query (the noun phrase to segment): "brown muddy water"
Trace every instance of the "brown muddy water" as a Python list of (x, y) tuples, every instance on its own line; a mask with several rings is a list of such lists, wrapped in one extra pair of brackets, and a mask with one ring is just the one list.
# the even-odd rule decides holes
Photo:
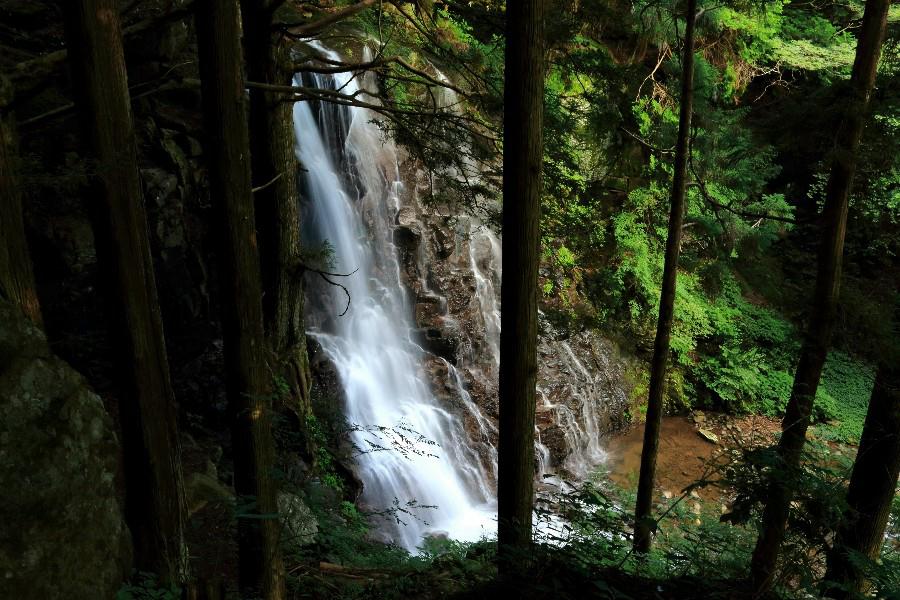
[[(730, 415), (697, 411), (689, 416), (669, 416), (662, 419), (656, 477), (656, 491), (666, 497), (678, 497), (684, 488), (702, 478), (715, 480), (714, 467), (724, 465), (730, 458), (730, 450), (763, 446), (775, 443), (780, 432), (780, 422), (776, 419), (758, 415)], [(636, 489), (640, 468), (640, 460), (645, 425), (641, 423), (606, 440), (608, 477), (618, 486), (632, 490)], [(696, 492), (706, 499), (723, 499), (730, 494), (716, 486), (708, 486)], [(703, 438), (701, 430), (719, 440), (715, 443)]]
[[(707, 471), (707, 466), (721, 447), (702, 438), (698, 432), (698, 428), (690, 418), (679, 416), (662, 418), (657, 469), (656, 487), (662, 492), (668, 492), (677, 497), (685, 487), (703, 477)], [(632, 489), (636, 488), (639, 473), (644, 431), (644, 424), (642, 423), (625, 432), (610, 438), (607, 443), (609, 477), (615, 483), (623, 488)]]

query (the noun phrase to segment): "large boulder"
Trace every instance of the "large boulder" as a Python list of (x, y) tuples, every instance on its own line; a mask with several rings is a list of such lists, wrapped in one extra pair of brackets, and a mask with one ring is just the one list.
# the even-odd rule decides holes
[(287, 493), (280, 493), (277, 499), (278, 509), (284, 530), (283, 535), (284, 541), (290, 545), (297, 547), (307, 546), (315, 543), (318, 532), (318, 521), (310, 509), (299, 496)]
[(93, 600), (114, 597), (130, 567), (131, 542), (116, 495), (115, 475), (117, 466), (118, 444), (112, 423), (99, 397), (91, 391), (80, 374), (50, 352), (43, 333), (8, 303), (0, 301), (0, 491), (0, 598)]

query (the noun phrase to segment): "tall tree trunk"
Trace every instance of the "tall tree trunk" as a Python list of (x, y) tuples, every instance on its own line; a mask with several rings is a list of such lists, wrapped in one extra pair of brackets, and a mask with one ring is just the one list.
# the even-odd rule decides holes
[(249, 157), (249, 138), (242, 77), (238, 0), (202, 0), (198, 2), (197, 23), (202, 92), (209, 161), (211, 194), (218, 212), (219, 266), (222, 293), (221, 313), (227, 374), (227, 387), (232, 424), (235, 489), (240, 498), (256, 502), (253, 514), (239, 516), (238, 529), (240, 587), (244, 596), (277, 600), (285, 597), (284, 571), (279, 548), (279, 521), (271, 516), (277, 515), (277, 491), (273, 476), (274, 452), (271, 428), (271, 379), (266, 363), (268, 352), (264, 337), (261, 284)]
[(864, 577), (852, 559), (852, 554), (857, 553), (874, 560), (879, 556), (900, 474), (900, 370), (893, 364), (882, 364), (878, 371), (849, 485), (847, 500), (849, 508), (842, 521), (832, 551), (829, 555), (826, 582), (839, 585), (826, 593), (835, 598), (851, 598), (852, 592), (863, 593), (865, 586)]
[[(301, 251), (300, 228), (300, 206), (297, 179), (298, 169), (293, 128), (293, 103), (286, 101), (282, 94), (252, 88), (250, 92), (250, 138), (253, 176), (258, 190), (254, 195), (262, 263), (263, 307), (267, 338), (279, 364), (278, 370), (291, 388), (292, 409), (300, 416), (302, 428), (311, 412), (309, 393), (311, 382), (303, 315), (304, 291), (298, 269)], [(266, 0), (241, 0), (248, 78), (253, 81), (285, 86), (292, 85), (292, 74), (286, 66), (291, 64), (288, 47), (283, 37), (272, 39), (272, 12)], [(308, 435), (303, 443), (309, 444)]]
[(176, 408), (170, 378), (139, 174), (117, 3), (113, 0), (74, 0), (64, 3), (67, 36), (77, 107), (81, 114), (95, 162), (94, 225), (98, 256), (109, 294), (109, 308), (113, 314), (113, 333), (122, 379), (120, 408), (125, 459), (126, 515), (134, 540), (137, 568), (158, 573), (166, 581), (179, 581), (186, 575), (187, 560), (183, 537), (185, 505), (176, 422)]
[(14, 117), (8, 107), (13, 99), (13, 88), (8, 79), (0, 75), (0, 298), (7, 300), (18, 306), (35, 324), (42, 327), (42, 318), (24, 226), (21, 188), (18, 176), (18, 156)]
[(853, 67), (845, 113), (838, 128), (826, 193), (823, 215), (823, 237), (818, 258), (818, 270), (808, 326), (785, 415), (778, 450), (784, 473), (771, 479), (759, 537), (751, 561), (751, 582), (755, 593), (761, 594), (771, 588), (780, 547), (785, 534), (793, 492), (788, 483), (792, 479), (791, 472), (798, 469), (814, 400), (831, 341), (841, 278), (842, 259), (850, 191), (870, 96), (874, 86), (885, 31), (889, 0), (869, 0), (866, 4)]
[(654, 525), (651, 513), (666, 376), (676, 292), (676, 283), (683, 224), (688, 156), (693, 102), (694, 46), (696, 14), (696, 0), (687, 0), (685, 33), (682, 66), (680, 109), (668, 230), (659, 313), (651, 369), (648, 401), (635, 513), (635, 533), (633, 542), (634, 552), (643, 553), (649, 552)]
[(507, 557), (528, 547), (531, 541), (533, 503), (537, 314), (537, 281), (539, 264), (541, 179), (543, 148), (542, 132), (544, 69), (544, 0), (523, 0), (507, 5), (503, 166), (503, 280), (501, 290), (501, 327), (499, 381), (499, 402), (498, 539), (501, 554)]

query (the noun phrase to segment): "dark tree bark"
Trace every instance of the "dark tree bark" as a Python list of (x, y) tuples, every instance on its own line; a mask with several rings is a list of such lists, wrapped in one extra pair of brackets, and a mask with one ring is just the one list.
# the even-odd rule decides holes
[(224, 338), (228, 396), (232, 422), (233, 451), (236, 494), (244, 500), (255, 502), (255, 511), (238, 518), (239, 576), (243, 596), (279, 600), (285, 597), (284, 571), (279, 548), (279, 531), (276, 484), (273, 477), (274, 451), (271, 429), (271, 379), (266, 363), (268, 351), (264, 335), (261, 282), (249, 159), (249, 139), (241, 65), (242, 59), (237, 0), (202, 0), (197, 3), (197, 28), (201, 75), (201, 88), (208, 145), (211, 196), (218, 212), (219, 267), (222, 290), (221, 317)]
[(139, 174), (117, 2), (113, 0), (74, 0), (64, 3), (66, 32), (74, 86), (78, 93), (76, 101), (94, 159), (94, 224), (97, 252), (113, 318), (112, 332), (122, 379), (120, 408), (125, 459), (126, 515), (134, 540), (136, 565), (139, 569), (158, 573), (166, 581), (180, 581), (186, 573), (187, 560), (183, 537), (185, 506), (176, 422), (176, 406), (171, 386)]
[(503, 279), (501, 291), (501, 327), (499, 381), (498, 541), (501, 554), (507, 557), (530, 546), (533, 504), (536, 361), (540, 201), (542, 190), (542, 136), (544, 65), (544, 0), (524, 0), (507, 5), (504, 117), (503, 182)]
[(855, 57), (844, 116), (838, 127), (823, 211), (823, 238), (819, 251), (817, 276), (810, 309), (810, 317), (791, 393), (783, 420), (778, 452), (784, 473), (770, 483), (759, 536), (751, 562), (751, 579), (754, 592), (760, 594), (771, 588), (781, 544), (785, 534), (793, 492), (787, 483), (792, 480), (791, 472), (799, 467), (815, 396), (831, 342), (841, 278), (842, 260), (850, 191), (870, 96), (874, 87), (885, 31), (889, 0), (869, 0), (866, 4)]
[[(304, 291), (298, 267), (301, 259), (300, 212), (298, 185), (298, 162), (296, 157), (292, 115), (293, 103), (286, 101), (282, 94), (255, 88), (250, 90), (249, 124), (253, 175), (258, 189), (255, 195), (256, 220), (259, 237), (263, 284), (263, 308), (267, 338), (278, 362), (278, 371), (285, 379), (291, 390), (292, 409), (298, 413), (303, 429), (311, 410), (309, 393), (311, 382), (303, 315)], [(288, 86), (292, 84), (291, 60), (288, 47), (283, 36), (273, 37), (272, 13), (265, 0), (242, 0), (242, 9), (248, 78), (256, 82)], [(304, 436), (307, 447), (310, 436)]]
[(883, 365), (879, 368), (870, 401), (856, 459), (853, 468), (847, 498), (849, 508), (842, 521), (832, 551), (829, 555), (826, 582), (837, 586), (827, 591), (827, 595), (836, 598), (851, 598), (853, 593), (864, 593), (866, 585), (863, 575), (851, 559), (853, 552), (875, 560), (879, 556), (900, 474), (900, 374), (895, 363)]
[(12, 86), (6, 78), (0, 75), (0, 298), (7, 300), (16, 305), (36, 324), (41, 328), (43, 323), (24, 226), (21, 188), (18, 176), (18, 146), (15, 131), (14, 117), (8, 109), (13, 97)]
[(648, 401), (635, 513), (635, 532), (633, 544), (635, 552), (644, 553), (649, 552), (654, 525), (651, 513), (667, 368), (676, 292), (676, 282), (683, 224), (687, 170), (693, 99), (694, 55), (694, 36), (696, 17), (696, 0), (688, 0), (686, 9), (679, 122), (675, 153), (674, 174), (671, 193), (671, 203), (659, 313), (651, 368)]

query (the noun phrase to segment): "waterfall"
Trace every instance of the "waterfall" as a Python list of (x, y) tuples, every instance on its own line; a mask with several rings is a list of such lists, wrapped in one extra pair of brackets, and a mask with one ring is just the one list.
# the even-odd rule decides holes
[[(413, 552), (430, 533), (468, 541), (495, 534), (496, 516), (490, 480), (454, 407), (444, 406), (432, 392), (422, 349), (414, 342), (411, 304), (402, 285), (393, 231), (399, 209), (400, 180), (396, 152), (373, 121), (376, 115), (365, 109), (323, 103), (295, 102), (293, 114), (298, 156), (302, 166), (304, 247), (328, 247), (332, 257), (327, 270), (339, 275), (328, 277), (345, 289), (310, 278), (308, 331), (334, 365), (344, 393), (344, 413), (352, 428), (350, 439), (357, 451), (356, 470), (364, 486), (361, 500), (373, 512), (394, 511), (383, 520), (382, 531), (391, 541)], [(339, 89), (348, 95), (360, 92), (375, 83), (350, 73), (334, 75), (306, 75), (297, 83), (316, 88)], [(454, 379), (462, 409), (478, 411), (462, 385), (457, 372), (448, 364), (448, 376)], [(317, 45), (317, 51), (337, 61), (337, 55)], [(478, 428), (489, 427), (481, 417)]]
[(470, 264), (476, 283), (476, 295), (485, 325), (485, 338), (490, 348), (492, 361), (492, 367), (495, 372), (499, 369), (500, 357), (500, 325), (501, 321), (498, 286), (494, 286), (495, 278), (498, 283), (502, 278), (501, 242), (490, 229), (478, 223), (477, 230), (469, 232), (469, 256)]

